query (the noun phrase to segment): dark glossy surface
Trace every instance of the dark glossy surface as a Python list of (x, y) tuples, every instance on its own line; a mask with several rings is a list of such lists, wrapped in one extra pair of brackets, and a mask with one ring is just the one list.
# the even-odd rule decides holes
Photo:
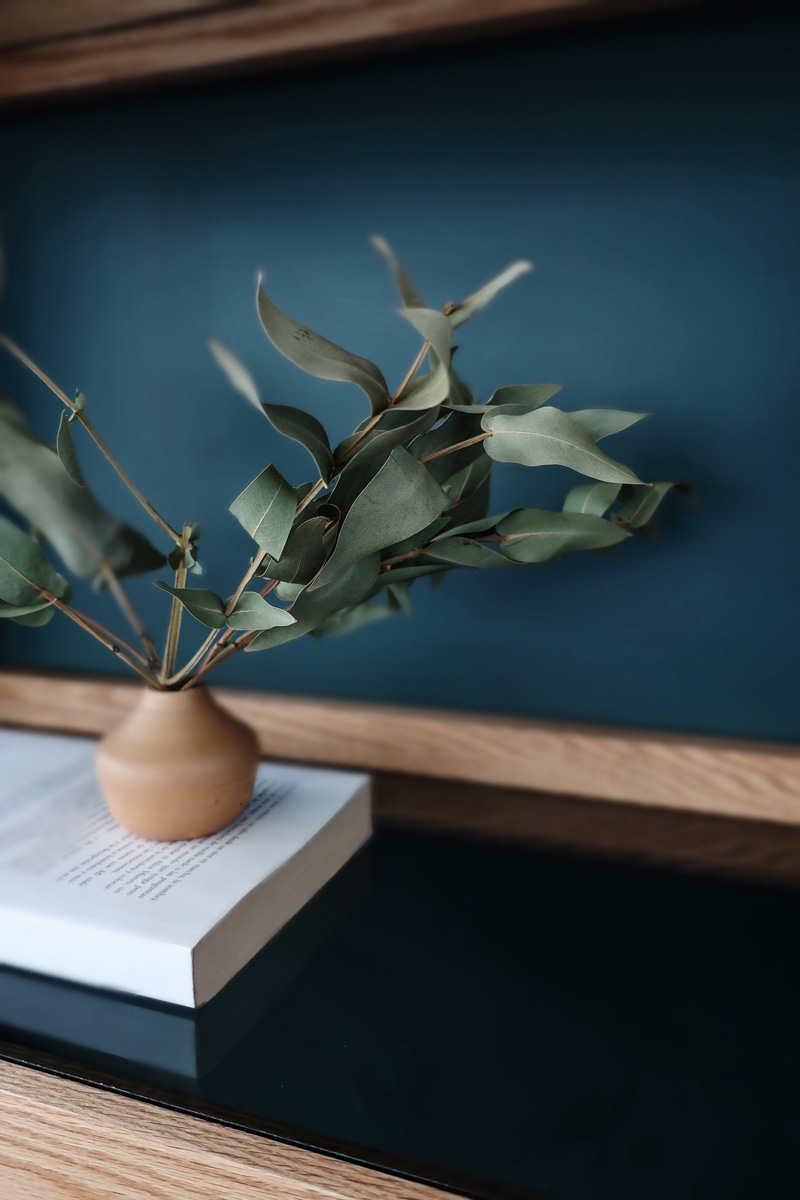
[[(60, 987), (47, 1000), (42, 981), (15, 975), (14, 986), (42, 1016), (59, 1013), (62, 1041), (0, 1025), (5, 1053), (35, 1063), (50, 1054), (49, 1065), (147, 1097), (483, 1195), (546, 1195), (558, 1200), (657, 1200), (796, 1196), (796, 1151), (800, 1120), (800, 994), (796, 957), (800, 894), (790, 889), (543, 850), (384, 830), (233, 984), (194, 1018), (183, 1010)], [(78, 1013), (91, 998), (106, 1050), (79, 1049), (64, 1042), (64, 1008)], [(197, 1058), (188, 1047), (186, 1022), (192, 1027)], [(0, 979), (0, 1007), (11, 992)]]

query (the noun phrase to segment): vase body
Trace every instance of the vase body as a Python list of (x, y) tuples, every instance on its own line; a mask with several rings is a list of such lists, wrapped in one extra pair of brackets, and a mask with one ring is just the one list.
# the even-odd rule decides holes
[(133, 833), (153, 840), (170, 841), (206, 836), (225, 827), (241, 813), (251, 798), (259, 757), (256, 737), (249, 728), (223, 710), (202, 685), (176, 692), (145, 690), (137, 706), (118, 728), (101, 740), (96, 751), (96, 771), (108, 806), (118, 822)]

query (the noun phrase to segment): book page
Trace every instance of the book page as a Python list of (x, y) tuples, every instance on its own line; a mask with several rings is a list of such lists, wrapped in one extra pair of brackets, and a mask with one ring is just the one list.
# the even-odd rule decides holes
[(348, 773), (262, 763), (252, 801), (235, 823), (210, 837), (180, 842), (154, 842), (133, 835), (118, 825), (106, 807), (93, 770), (93, 740), (0, 730), (0, 904), (129, 930), (184, 945), (192, 945), (250, 890), (285, 862), (346, 803), (365, 779)]

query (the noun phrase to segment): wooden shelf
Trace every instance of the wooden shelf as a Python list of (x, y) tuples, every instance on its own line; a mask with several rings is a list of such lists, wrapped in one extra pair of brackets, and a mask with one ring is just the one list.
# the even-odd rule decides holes
[(55, 0), (9, 0), (0, 7), (0, 100), (8, 101), (73, 93), (81, 90), (126, 86), (273, 67), (296, 63), (512, 31), (571, 19), (604, 17), (687, 5), (698, 0), (104, 0), (77, 0), (68, 6)]

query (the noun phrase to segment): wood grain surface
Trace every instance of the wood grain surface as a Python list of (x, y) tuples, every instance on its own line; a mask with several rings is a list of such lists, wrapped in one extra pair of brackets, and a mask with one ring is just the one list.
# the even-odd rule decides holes
[(274, 1141), (7, 1062), (0, 1061), (0, 1196), (5, 1200), (296, 1200), (435, 1200), (445, 1195), (440, 1190)]
[[(266, 757), (458, 780), (467, 782), (800, 824), (800, 748), (680, 735), (541, 722), (526, 719), (387, 706), (220, 689), (216, 693), (221, 702), (255, 729)], [(121, 720), (136, 701), (139, 685), (125, 681), (0, 671), (0, 723), (94, 734), (106, 732)]]
[[(247, 3), (218, 3), (208, 10), (170, 16), (171, 3), (165, 0), (162, 19), (10, 47), (0, 53), (0, 100), (65, 93), (83, 89), (168, 80), (286, 64), (517, 30), (569, 18), (590, 18), (688, 5), (699, 0), (251, 0)], [(92, 9), (91, 0), (82, 0), (73, 19), (80, 29), (81, 3)], [(148, 0), (150, 15), (157, 0)]]

